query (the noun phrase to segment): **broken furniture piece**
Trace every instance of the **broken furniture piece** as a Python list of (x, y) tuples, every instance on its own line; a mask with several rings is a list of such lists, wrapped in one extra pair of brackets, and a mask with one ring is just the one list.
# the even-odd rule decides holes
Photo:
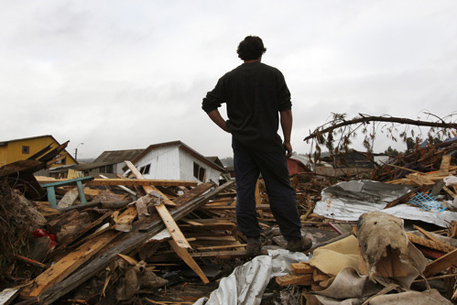
[(83, 205), (87, 203), (84, 193), (83, 188), (83, 182), (87, 182), (92, 180), (95, 178), (93, 177), (89, 176), (87, 177), (83, 177), (62, 181), (50, 183), (40, 185), (47, 189), (47, 194), (48, 200), (50, 204), (54, 209), (58, 209), (57, 204), (55, 192), (55, 187), (74, 185), (78, 188), (80, 199), (81, 205)]

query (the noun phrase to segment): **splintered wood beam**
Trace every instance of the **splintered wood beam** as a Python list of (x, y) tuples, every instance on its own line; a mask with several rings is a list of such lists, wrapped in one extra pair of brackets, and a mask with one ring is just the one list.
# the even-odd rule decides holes
[(138, 214), (135, 204), (127, 208), (123, 213), (117, 216), (114, 220), (115, 224), (114, 229), (121, 232), (130, 232), (133, 226), (133, 221), (137, 218)]
[(451, 252), (456, 249), (455, 247), (439, 242), (433, 241), (435, 240), (426, 239), (417, 235), (407, 232), (408, 240), (415, 244), (416, 244), (432, 249), (447, 253), (447, 252)]
[(111, 178), (105, 179), (95, 178), (91, 183), (87, 183), (87, 185), (98, 186), (110, 185), (112, 186), (116, 185), (135, 186), (149, 186), (149, 185), (166, 187), (175, 186), (197, 186), (197, 181), (181, 180), (169, 180), (147, 179), (133, 179), (125, 178), (121, 179), (117, 178)]
[[(148, 179), (140, 179), (118, 178), (96, 178), (91, 181), (84, 184), (88, 186), (116, 186), (120, 185), (129, 186), (151, 186), (149, 185), (166, 187), (175, 186), (196, 186), (198, 182), (187, 180), (170, 180)], [(40, 184), (54, 183), (67, 180), (69, 179), (51, 179), (47, 177), (38, 177), (37, 179)]]
[[(149, 193), (153, 191), (157, 192), (161, 197), (163, 200), (165, 205), (173, 206), (177, 205), (155, 187), (151, 185), (142, 185), (142, 187), (146, 193)], [(138, 180), (145, 180), (144, 176), (140, 173), (136, 167), (131, 162), (126, 160), (125, 163), (134, 175)]]
[[(184, 248), (191, 248), (191, 247), (173, 218), (164, 204), (160, 203), (159, 205), (155, 205), (155, 207), (160, 216), (171, 235), (173, 239), (179, 247)], [(142, 186), (146, 193), (149, 193), (154, 191), (158, 193), (164, 201), (168, 200), (174, 205), (175, 205), (168, 197), (155, 188), (151, 186)], [(125, 163), (137, 179), (144, 179), (143, 175), (142, 175), (130, 161), (124, 161)]]
[(39, 296), (43, 291), (60, 282), (80, 266), (91, 258), (95, 254), (118, 235), (118, 232), (114, 231), (108, 231), (96, 240), (90, 240), (58, 261), (51, 267), (42, 273), (33, 280), (32, 284), (24, 288), (21, 292), (21, 297), (26, 299)]
[(276, 283), (280, 285), (280, 286), (297, 285), (309, 286), (313, 284), (314, 282), (313, 278), (313, 274), (309, 274), (290, 274), (276, 277)]
[(313, 274), (316, 268), (310, 265), (306, 262), (301, 262), (299, 263), (292, 263), (290, 266), (292, 271), (296, 274)]
[(457, 249), (456, 249), (451, 252), (445, 254), (427, 265), (426, 268), (423, 273), (425, 277), (428, 277), (434, 275), (455, 264), (457, 260)]
[(187, 250), (177, 245), (177, 243), (173, 240), (169, 240), (169, 243), (178, 256), (199, 276), (202, 280), (204, 284), (208, 284), (210, 282), (204, 273), (199, 266), (192, 257)]

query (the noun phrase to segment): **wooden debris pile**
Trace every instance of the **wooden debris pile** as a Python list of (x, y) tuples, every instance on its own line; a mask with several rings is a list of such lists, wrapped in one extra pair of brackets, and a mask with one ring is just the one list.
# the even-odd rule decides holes
[[(71, 303), (76, 304), (154, 303), (161, 304), (193, 302), (216, 287), (218, 278), (231, 271), (244, 260), (249, 260), (245, 250), (245, 238), (237, 233), (235, 219), (236, 195), (233, 181), (220, 186), (209, 183), (197, 184), (191, 181), (147, 180), (130, 162), (125, 161), (132, 174), (130, 177), (107, 178), (102, 176), (82, 181), (83, 189), (75, 182), (61, 184), (59, 180), (33, 176), (34, 172), (47, 166), (57, 157), (54, 150), (50, 155), (33, 160), (22, 161), (0, 169), (0, 239), (3, 252), (0, 256), (1, 269), (0, 290), (16, 286), (10, 299), (25, 304)], [(444, 177), (456, 175), (457, 167), (449, 145), (439, 149), (421, 152), (375, 169), (371, 176), (373, 180), (414, 186), (413, 191), (388, 206), (407, 202), (419, 193), (427, 193), (447, 199), (455, 197), (457, 185), (446, 185), (442, 183)], [(418, 226), (415, 233), (407, 232), (408, 239), (430, 260), (424, 272), (427, 280), (446, 280), (447, 298), (457, 297), (454, 293), (457, 225), (453, 222), (447, 230), (430, 232)], [(303, 226), (310, 232), (334, 231), (344, 237), (352, 236), (352, 226), (344, 232), (342, 225), (313, 213), (314, 205), (320, 198), (322, 189), (351, 177), (332, 177), (307, 173), (292, 176), (292, 184), (295, 189)], [(330, 286), (337, 273), (307, 262), (291, 265), (291, 274), (276, 278), (275, 283), (282, 287), (301, 286), (306, 291), (321, 291)], [(264, 185), (260, 179), (256, 193), (257, 212), (263, 230), (262, 241), (264, 245), (284, 248), (285, 244), (270, 211)], [(51, 207), (49, 195), (54, 190), (57, 209)], [(425, 171), (410, 165), (411, 160), (424, 165)], [(359, 254), (351, 258), (354, 266), (358, 266), (361, 259)], [(413, 285), (423, 284), (425, 280), (418, 278)], [(26, 223), (33, 227), (20, 226)], [(391, 264), (388, 270), (395, 271)]]
[[(37, 200), (18, 199), (16, 192), (7, 182), (8, 175), (4, 175), (1, 185), (0, 204), (1, 217), (8, 220), (8, 224), (0, 223), (0, 228), (3, 234), (1, 259), (4, 260), (0, 288), (17, 287), (12, 291), (18, 291), (9, 299), (28, 304), (49, 304), (71, 299), (87, 304), (95, 304), (99, 302), (116, 303), (122, 302), (133, 303), (145, 295), (151, 299), (160, 298), (160, 289), (177, 278), (169, 273), (187, 270), (197, 282), (208, 284), (213, 273), (204, 271), (207, 260), (246, 259), (245, 244), (241, 243), (233, 219), (212, 211), (211, 206), (221, 202), (223, 193), (233, 198), (233, 180), (219, 186), (209, 183), (198, 184), (192, 181), (146, 180), (129, 161), (125, 161), (135, 177), (114, 179), (96, 178), (86, 182), (83, 189), (87, 203), (83, 204), (75, 184), (62, 185), (60, 180), (39, 177), (33, 180), (39, 185), (53, 185), (58, 209), (52, 209), (45, 193)], [(35, 224), (22, 208), (27, 205), (41, 217), (42, 222)], [(5, 173), (15, 172), (5, 165), (1, 171)], [(23, 171), (34, 172), (26, 165), (22, 164)], [(4, 216), (13, 211), (22, 215)], [(28, 226), (11, 226), (19, 222)], [(216, 267), (223, 270), (223, 263)], [(4, 245), (10, 245), (8, 252)], [(27, 204), (17, 204), (22, 201)]]

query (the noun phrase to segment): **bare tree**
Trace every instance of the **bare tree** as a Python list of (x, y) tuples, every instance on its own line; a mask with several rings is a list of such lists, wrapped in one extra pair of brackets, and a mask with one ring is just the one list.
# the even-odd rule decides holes
[[(352, 141), (360, 132), (363, 136), (363, 146), (371, 153), (376, 136), (380, 133), (395, 142), (401, 140), (406, 143), (407, 139), (426, 139), (432, 144), (437, 140), (442, 140), (457, 135), (457, 124), (455, 120), (457, 113), (453, 112), (445, 117), (441, 118), (429, 112), (421, 112), (429, 118), (433, 118), (433, 120), (414, 120), (406, 118), (394, 117), (389, 115), (375, 116), (360, 114), (356, 117), (350, 120), (346, 120), (346, 114), (341, 114), (333, 113), (333, 119), (317, 128), (303, 140), (307, 142), (312, 141), (315, 149), (314, 156), (314, 160), (319, 159), (322, 145), (327, 147), (331, 154), (336, 154), (340, 152), (347, 152)], [(427, 127), (428, 131), (426, 135), (422, 134), (420, 127)], [(399, 126), (404, 126), (400, 131)]]

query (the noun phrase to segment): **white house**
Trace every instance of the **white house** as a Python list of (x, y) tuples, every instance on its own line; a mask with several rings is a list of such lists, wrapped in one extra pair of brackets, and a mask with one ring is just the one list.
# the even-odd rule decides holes
[(218, 183), (221, 173), (225, 171), (224, 168), (201, 155), (196, 151), (180, 141), (173, 141), (164, 143), (151, 145), (135, 158), (131, 161), (143, 175), (147, 179), (189, 180), (193, 180), (199, 182), (207, 182), (212, 181)]

